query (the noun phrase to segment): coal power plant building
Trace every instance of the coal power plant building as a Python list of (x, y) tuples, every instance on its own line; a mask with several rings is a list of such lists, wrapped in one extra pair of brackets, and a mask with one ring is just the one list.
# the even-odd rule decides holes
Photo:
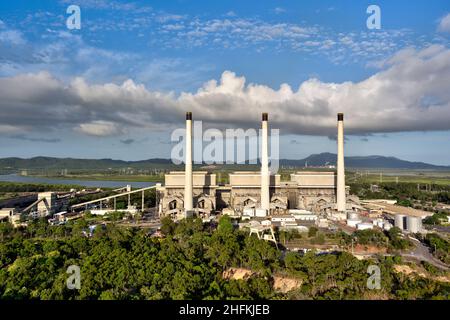
[(337, 171), (302, 171), (291, 174), (289, 181), (281, 181), (280, 174), (270, 174), (268, 154), (268, 136), (269, 120), (267, 112), (262, 114), (261, 161), (261, 171), (240, 171), (229, 174), (229, 184), (218, 185), (215, 174), (207, 171), (192, 171), (192, 113), (188, 112), (186, 116), (186, 141), (185, 170), (171, 172), (165, 175), (165, 185), (157, 188), (159, 214), (177, 219), (193, 215), (205, 217), (215, 213), (224, 213), (239, 216), (252, 211), (255, 216), (264, 216), (285, 214), (291, 209), (300, 209), (307, 210), (317, 213), (346, 217), (345, 211), (351, 208), (353, 203), (358, 204), (357, 197), (349, 197), (349, 188), (345, 186), (343, 113), (338, 114), (338, 154)]

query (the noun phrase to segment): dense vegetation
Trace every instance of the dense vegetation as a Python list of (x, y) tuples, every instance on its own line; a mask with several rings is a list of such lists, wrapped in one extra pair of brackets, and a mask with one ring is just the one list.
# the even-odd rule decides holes
[(388, 231), (382, 231), (374, 229), (358, 230), (350, 235), (342, 231), (336, 232), (327, 232), (314, 227), (310, 227), (308, 233), (299, 233), (295, 230), (291, 230), (287, 231), (283, 230), (276, 232), (277, 237), (283, 245), (287, 241), (293, 241), (305, 244), (307, 243), (319, 245), (323, 244), (332, 245), (338, 245), (345, 248), (350, 249), (351, 245), (361, 245), (367, 247), (373, 247), (386, 248), (388, 252), (395, 253), (400, 250), (403, 250), (412, 247), (412, 243), (403, 236), (401, 230), (396, 227), (392, 228)]
[[(255, 237), (234, 229), (229, 219), (222, 218), (217, 227), (202, 224), (201, 220), (187, 220), (176, 224), (167, 219), (163, 219), (162, 232), (167, 236), (162, 239), (149, 237), (147, 231), (121, 227), (109, 222), (105, 228), (96, 228), (91, 239), (83, 237), (81, 231), (87, 229), (88, 223), (83, 219), (60, 226), (49, 226), (45, 220), (37, 220), (24, 229), (14, 229), (7, 223), (0, 224), (0, 298), (5, 299), (358, 299), (362, 298), (449, 299), (449, 285), (426, 279), (416, 279), (393, 272), (392, 267), (395, 259), (389, 257), (374, 261), (360, 261), (347, 253), (316, 255), (312, 252), (303, 256), (292, 252), (284, 256), (271, 243), (259, 240)], [(301, 287), (286, 294), (276, 292), (273, 288), (274, 275), (293, 277), (302, 281)], [(376, 263), (380, 267), (382, 275), (382, 290), (369, 290), (366, 285), (368, 265)], [(71, 265), (79, 265), (81, 270), (81, 290), (66, 289), (66, 268)], [(225, 280), (221, 275), (230, 267), (241, 267), (250, 269), (256, 273), (247, 280)]]
[(0, 193), (7, 193), (30, 192), (43, 192), (51, 190), (54, 191), (70, 191), (70, 189), (78, 189), (81, 187), (78, 185), (61, 185), (49, 184), (35, 183), (37, 184), (29, 183), (20, 183), (4, 182), (0, 182)]
[(413, 183), (401, 183), (389, 182), (378, 184), (379, 190), (375, 192), (371, 190), (371, 183), (349, 183), (351, 190), (351, 194), (355, 194), (364, 199), (381, 199), (379, 198), (393, 199), (397, 200), (399, 205), (411, 206), (411, 200), (439, 202), (450, 204), (450, 186), (442, 185), (432, 185), (433, 190), (438, 192), (426, 192), (421, 190), (417, 190), (417, 184)]
[(82, 169), (97, 170), (107, 168), (126, 168), (130, 167), (139, 168), (162, 166), (166, 166), (172, 163), (170, 159), (152, 159), (141, 161), (127, 161), (107, 159), (86, 159), (64, 158), (45, 157), (41, 156), (42, 157), (35, 157), (27, 159), (19, 158), (0, 158), (0, 168), (29, 169), (43, 169), (47, 170), (58, 169)]
[(431, 216), (425, 218), (423, 221), (424, 224), (433, 225), (440, 225), (443, 223), (447, 223), (448, 221), (448, 214), (442, 213), (436, 213)]
[(432, 252), (436, 257), (442, 261), (447, 264), (450, 264), (450, 242), (447, 240), (434, 233), (430, 233), (425, 236), (424, 240), (427, 245), (431, 248)]

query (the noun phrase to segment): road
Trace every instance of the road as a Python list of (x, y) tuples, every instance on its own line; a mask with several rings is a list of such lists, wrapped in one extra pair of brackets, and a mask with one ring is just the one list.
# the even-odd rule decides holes
[(119, 224), (122, 226), (128, 227), (147, 228), (157, 229), (157, 228), (161, 227), (161, 223), (157, 222), (149, 222), (141, 221), (137, 222), (131, 221), (127, 221), (125, 222), (120, 222)]
[(423, 261), (425, 261), (433, 265), (438, 268), (448, 270), (449, 268), (448, 266), (438, 259), (434, 257), (427, 246), (426, 246), (416, 239), (412, 238), (409, 238), (414, 241), (413, 242), (415, 246), (415, 247), (413, 251), (405, 252), (400, 255), (403, 257), (407, 257), (417, 259)]
[[(415, 246), (413, 250), (409, 251), (401, 252), (400, 256), (417, 260), (421, 261), (425, 261), (440, 269), (448, 270), (450, 267), (432, 255), (428, 247), (423, 244), (418, 240), (414, 238), (409, 238)], [(303, 248), (308, 248), (304, 245), (299, 245), (291, 242), (286, 245), (286, 247)], [(385, 256), (394, 256), (390, 253), (381, 253), (363, 253), (368, 256), (372, 255), (376, 255), (381, 254)], [(341, 252), (342, 248), (332, 248)], [(312, 247), (317, 248), (322, 246), (315, 246), (310, 245)], [(323, 246), (324, 247), (331, 248), (330, 244), (328, 246)], [(344, 251), (352, 252), (348, 250), (344, 250)], [(356, 252), (354, 254), (362, 254)]]

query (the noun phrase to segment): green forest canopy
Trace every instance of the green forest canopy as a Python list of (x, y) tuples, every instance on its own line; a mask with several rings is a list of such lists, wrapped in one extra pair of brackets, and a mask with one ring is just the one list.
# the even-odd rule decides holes
[[(348, 253), (317, 255), (312, 252), (305, 255), (290, 252), (284, 256), (271, 243), (263, 241), (233, 228), (229, 219), (225, 217), (220, 220), (218, 228), (214, 230), (197, 219), (188, 219), (176, 224), (164, 219), (162, 230), (166, 235), (165, 239), (151, 238), (145, 230), (119, 227), (113, 223), (109, 223), (106, 228), (96, 228), (92, 238), (84, 238), (80, 232), (88, 227), (87, 221), (83, 219), (60, 226), (49, 226), (45, 220), (37, 220), (25, 229), (11, 229), (4, 223), (0, 245), (0, 298), (5, 299), (363, 299), (371, 297), (401, 299), (449, 299), (449, 285), (428, 279), (407, 277), (393, 271), (394, 258), (388, 257), (379, 261), (359, 260)], [(302, 287), (286, 295), (273, 290), (273, 277), (276, 273), (302, 280)], [(232, 266), (249, 268), (257, 273), (248, 280), (226, 280), (222, 278), (223, 271)], [(382, 274), (382, 290), (376, 291), (367, 289), (367, 267), (371, 264), (378, 264)], [(79, 265), (81, 270), (81, 290), (70, 290), (66, 288), (67, 268), (71, 265)]]

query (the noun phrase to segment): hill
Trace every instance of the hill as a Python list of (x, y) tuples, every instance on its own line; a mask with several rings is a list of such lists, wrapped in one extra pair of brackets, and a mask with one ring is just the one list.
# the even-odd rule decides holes
[[(399, 159), (394, 157), (390, 157), (375, 155), (371, 156), (355, 156), (345, 157), (345, 164), (347, 168), (374, 168), (397, 169), (415, 169), (450, 170), (450, 166), (441, 166), (420, 162), (413, 162)], [(307, 164), (309, 166), (317, 166), (336, 165), (337, 155), (332, 153), (322, 153), (318, 154), (314, 154), (304, 159), (298, 160), (280, 160), (281, 165), (303, 167)]]
[[(175, 166), (170, 159), (157, 158), (137, 161), (129, 161), (109, 159), (85, 159), (45, 157), (41, 156), (27, 159), (13, 157), (0, 159), (0, 169), (8, 169), (12, 170), (27, 169), (76, 169), (93, 170), (129, 168), (139, 169), (158, 168), (170, 168)], [(393, 157), (388, 157), (375, 155), (373, 156), (353, 156), (345, 158), (345, 163), (347, 168), (372, 168), (407, 169), (446, 170), (450, 170), (450, 166), (442, 166), (434, 165), (422, 162), (414, 162), (403, 160)], [(306, 166), (313, 167), (332, 165), (336, 165), (336, 154), (330, 153), (312, 154), (306, 158), (298, 160), (280, 159), (280, 165), (285, 166), (302, 167)]]

